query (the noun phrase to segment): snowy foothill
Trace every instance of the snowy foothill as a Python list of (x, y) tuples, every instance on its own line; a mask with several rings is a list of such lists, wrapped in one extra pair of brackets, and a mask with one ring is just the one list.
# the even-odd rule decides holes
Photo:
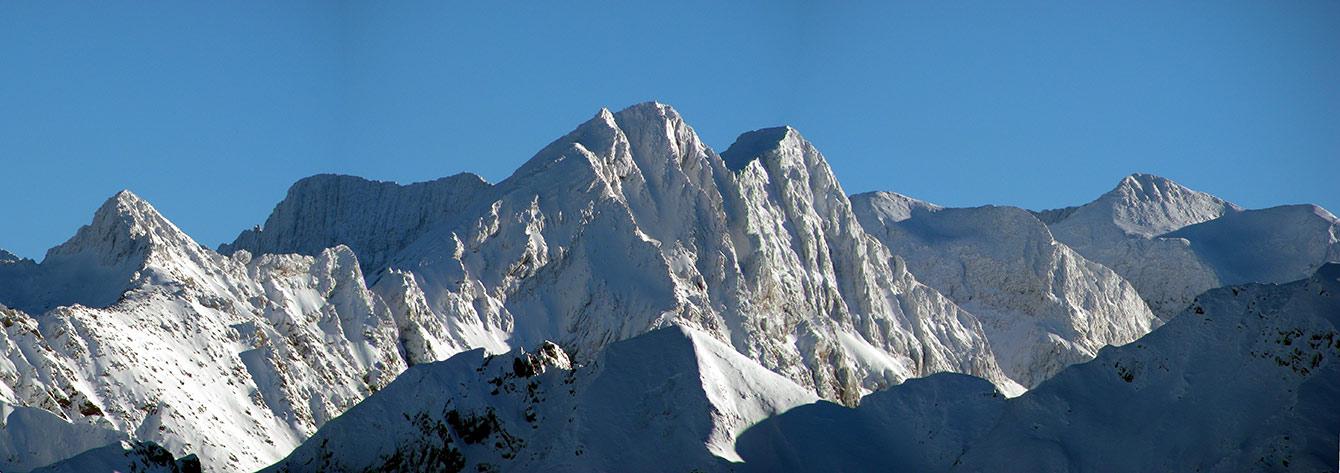
[(673, 325), (609, 345), (598, 358), (584, 366), (570, 366), (567, 355), (556, 345), (543, 343), (532, 353), (518, 349), (502, 355), (486, 355), (481, 349), (463, 353), (445, 361), (415, 366), (386, 388), (322, 429), (287, 458), (266, 472), (353, 471), (415, 469), (525, 471), (631, 471), (647, 469), (666, 471), (730, 471), (732, 461), (741, 461), (734, 447), (738, 433), (768, 417), (818, 399), (806, 389), (742, 356), (730, 347), (695, 329)]

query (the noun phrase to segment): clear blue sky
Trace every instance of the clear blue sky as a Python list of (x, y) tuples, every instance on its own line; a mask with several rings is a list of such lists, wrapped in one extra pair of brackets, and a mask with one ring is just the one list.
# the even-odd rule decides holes
[(0, 247), (35, 259), (73, 234), (105, 199), (124, 187), (141, 195), (201, 243), (211, 247), (262, 221), (294, 180), (330, 171), (406, 183), (470, 171), (496, 183), (548, 142), (605, 108), (655, 100), (675, 106), (711, 147), (722, 151), (744, 130), (792, 124), (825, 153), (848, 193), (888, 189), (948, 206), (999, 204), (1046, 209), (1091, 201), (1132, 171), (1155, 173), (1251, 208), (1309, 201), (1340, 212), (1340, 1), (1213, 1), (1200, 2), (974, 2), (858, 3), (626, 2), (112, 2), (0, 2)]

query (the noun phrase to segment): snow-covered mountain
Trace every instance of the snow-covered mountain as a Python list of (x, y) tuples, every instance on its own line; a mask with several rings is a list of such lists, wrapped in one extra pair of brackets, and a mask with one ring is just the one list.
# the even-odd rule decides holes
[(747, 464), (738, 471), (875, 471), (879, 470), (1067, 472), (1072, 471), (1335, 471), (1340, 430), (1340, 323), (1340, 264), (1328, 264), (1306, 279), (1282, 285), (1256, 284), (1219, 288), (1201, 295), (1188, 310), (1134, 343), (1102, 350), (1095, 360), (1067, 368), (1022, 396), (1006, 400), (995, 394), (989, 384), (959, 375), (945, 374), (909, 382), (866, 397), (856, 410), (823, 403), (798, 408), (760, 423), (740, 435), (737, 449)]
[[(0, 252), (0, 471), (114, 469), (182, 470), (197, 457), (207, 472), (253, 471), (284, 458), (275, 470), (308, 471), (317, 468), (394, 471), (464, 467), (506, 470), (626, 470), (649, 464), (684, 470), (820, 468), (817, 456), (869, 437), (872, 446), (830, 466), (859, 467), (884, 452), (901, 452), (876, 465), (924, 470), (956, 460), (989, 466), (995, 432), (1026, 417), (1015, 410), (1061, 400), (1075, 412), (1103, 408), (1092, 400), (1054, 391), (1068, 379), (1144, 344), (1148, 334), (1195, 332), (1172, 316), (1188, 305), (1232, 314), (1235, 306), (1195, 300), (1202, 291), (1230, 282), (1286, 282), (1322, 269), (1306, 288), (1334, 292), (1325, 261), (1340, 260), (1337, 217), (1313, 205), (1249, 211), (1154, 176), (1134, 175), (1092, 204), (1038, 213), (1005, 207), (948, 209), (887, 192), (847, 197), (822, 155), (792, 127), (747, 132), (720, 155), (706, 146), (671, 107), (648, 102), (614, 113), (605, 110), (538, 152), (509, 178), (495, 185), (469, 173), (405, 186), (348, 176), (318, 175), (297, 182), (264, 223), (214, 252), (199, 245), (128, 190), (110, 198), (70, 240), (50, 250), (41, 263)], [(795, 425), (823, 433), (828, 418), (851, 429), (800, 445), (791, 441)], [(1233, 385), (1151, 378), (1158, 389), (1232, 391)], [(1309, 298), (1269, 286), (1244, 286), (1268, 299)], [(1328, 302), (1295, 307), (1294, 312), (1335, 310)], [(1230, 366), (1242, 354), (1211, 347)], [(1230, 401), (1202, 393), (1206, 407)], [(1176, 343), (1211, 344), (1183, 333)]]
[(1186, 188), (1167, 179), (1145, 174), (1136, 174), (1123, 179), (1117, 187), (1093, 202), (1077, 207), (1038, 212), (1037, 216), (1048, 224), (1055, 238), (1089, 259), (1110, 267), (1132, 284), (1159, 317), (1166, 320), (1190, 304), (1191, 300), (1203, 291), (1224, 285), (1251, 282), (1283, 283), (1306, 277), (1323, 263), (1340, 261), (1340, 225), (1334, 215), (1314, 205), (1284, 206), (1261, 210), (1245, 210), (1216, 197)]
[(1122, 179), (1115, 188), (1091, 203), (1076, 207), (1039, 212), (1041, 220), (1058, 229), (1057, 233), (1077, 242), (1089, 240), (1097, 243), (1105, 238), (1116, 236), (1110, 230), (1117, 229), (1123, 234), (1151, 238), (1193, 224), (1210, 220), (1241, 211), (1240, 207), (1211, 195), (1189, 189), (1160, 176), (1136, 173)]
[(1029, 212), (1011, 207), (944, 208), (893, 193), (875, 192), (852, 196), (853, 209), (866, 230), (904, 260), (909, 271), (980, 319), (1004, 373), (1030, 388), (1068, 365), (1092, 359), (1104, 346), (1126, 344), (1161, 324), (1131, 285), (1107, 267), (1087, 260), (1065, 245), (1054, 240), (1048, 228)]
[(898, 471), (1330, 471), (1337, 461), (1336, 439), (1340, 437), (1340, 362), (1340, 263), (1323, 266), (1313, 277), (1284, 285), (1255, 284), (1221, 288), (1203, 294), (1186, 312), (1131, 344), (1103, 349), (1095, 360), (1067, 367), (1021, 397), (1008, 399), (986, 380), (953, 373), (932, 375), (867, 395), (856, 409), (818, 400), (794, 383), (763, 368), (707, 334), (684, 327), (664, 328), (611, 345), (590, 365), (575, 368), (556, 345), (489, 357), (480, 350), (411, 368), (403, 377), (330, 423), (271, 471), (529, 471), (539, 468), (554, 471)]
[(1145, 174), (1135, 174), (1125, 178), (1111, 191), (1092, 202), (1079, 207), (1040, 212), (1038, 216), (1048, 224), (1054, 237), (1087, 258), (1107, 266), (1129, 281), (1144, 298), (1156, 315), (1165, 320), (1178, 313), (1197, 295), (1206, 290), (1221, 285), (1212, 268), (1195, 255), (1185, 240), (1160, 238), (1162, 234), (1187, 226), (1241, 211), (1239, 207), (1211, 195), (1191, 190), (1161, 177)]
[[(281, 458), (325, 422), (392, 380), (406, 366), (397, 349), (396, 328), (389, 309), (366, 288), (355, 256), (346, 246), (329, 249), (316, 256), (235, 254), (229, 259), (198, 245), (142, 200), (126, 190), (109, 199), (71, 240), (51, 250), (40, 265), (26, 259), (0, 264), (5, 279), (3, 300), (16, 308), (3, 308), (3, 324), (0, 402), (45, 410), (61, 420), (117, 432), (118, 439), (157, 443), (176, 456), (196, 453), (210, 471), (251, 471)], [(83, 444), (27, 443), (29, 450), (4, 459), (0, 468), (9, 471), (33, 458), (60, 459), (79, 453)]]
[(446, 361), (415, 366), (386, 388), (325, 426), (284, 461), (265, 471), (284, 472), (327, 471), (678, 471), (728, 471), (730, 460), (739, 460), (733, 447), (736, 434), (759, 420), (816, 400), (811, 392), (736, 352), (733, 348), (696, 329), (674, 325), (611, 344), (590, 364), (575, 368), (557, 345), (544, 344), (532, 354), (520, 349), (501, 355), (486, 356), (482, 349), (459, 354)]
[[(316, 176), (294, 187), (261, 229), (248, 231), (222, 250), (246, 249), (255, 253), (306, 251), (336, 242), (369, 249), (365, 261), (386, 261), (385, 267), (369, 267), (369, 283), (393, 307), (411, 363), (438, 360), (465, 350), (483, 346), (495, 354), (553, 339), (579, 361), (588, 361), (605, 345), (674, 323), (695, 327), (824, 397), (853, 404), (864, 393), (938, 371), (957, 371), (985, 377), (1016, 394), (1021, 388), (1000, 371), (977, 319), (897, 265), (884, 246), (866, 235), (822, 155), (790, 127), (748, 132), (720, 156), (704, 145), (672, 108), (649, 102), (615, 113), (604, 111), (545, 148), (504, 181), (489, 187), (471, 176), (452, 177), (464, 190), (443, 183), (398, 187), (334, 176)], [(424, 212), (443, 201), (456, 202), (451, 215)], [(396, 222), (388, 237), (378, 240), (377, 221)], [(378, 208), (383, 220), (344, 218)], [(369, 194), (385, 200), (376, 204), (363, 201)]]
[[(434, 361), (481, 346), (495, 354), (553, 339), (588, 363), (608, 344), (676, 323), (696, 328), (825, 398), (853, 404), (864, 393), (926, 374), (952, 370), (980, 375), (1017, 394), (1022, 389), (1000, 371), (977, 319), (896, 265), (881, 244), (865, 235), (823, 157), (791, 128), (769, 129), (744, 135), (725, 160), (705, 146), (670, 107), (649, 102), (615, 114), (605, 111), (549, 146), (497, 186), (467, 175), (405, 187), (338, 176), (318, 176), (299, 183), (267, 224), (276, 230), (245, 232), (224, 256), (201, 247), (140, 198), (123, 191), (99, 208), (92, 222), (38, 263), (6, 255), (0, 263), (0, 302), (6, 303), (2, 402), (48, 410), (62, 419), (116, 431), (124, 441), (154, 442), (177, 456), (194, 453), (213, 471), (249, 470), (279, 458), (323, 424), (394, 378), (406, 365)], [(366, 279), (348, 242), (360, 248), (375, 265)], [(71, 457), (71, 446), (50, 445), (50, 458)]]

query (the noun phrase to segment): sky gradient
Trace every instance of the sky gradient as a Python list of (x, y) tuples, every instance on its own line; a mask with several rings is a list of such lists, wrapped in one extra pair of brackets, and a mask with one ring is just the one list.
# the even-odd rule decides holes
[(1157, 174), (1250, 208), (1309, 202), (1340, 212), (1340, 1), (1230, 2), (938, 2), (814, 5), (809, 2), (664, 2), (642, 6), (613, 2), (475, 5), (429, 2), (52, 2), (0, 2), (0, 248), (40, 260), (46, 249), (67, 240), (107, 197), (130, 188), (202, 244), (213, 248), (263, 220), (294, 180), (331, 172), (409, 183), (470, 171), (497, 183), (537, 151), (598, 112), (654, 99), (674, 106), (714, 150), (723, 151), (741, 132), (791, 124), (825, 154), (847, 193), (887, 189), (946, 206), (1014, 205), (1038, 210), (1090, 202), (1133, 171)]

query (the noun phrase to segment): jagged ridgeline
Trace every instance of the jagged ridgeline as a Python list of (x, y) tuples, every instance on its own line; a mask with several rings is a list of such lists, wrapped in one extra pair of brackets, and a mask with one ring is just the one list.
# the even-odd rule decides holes
[(392, 307), (410, 363), (438, 360), (467, 349), (484, 346), (494, 353), (554, 340), (580, 363), (591, 359), (607, 344), (676, 323), (702, 330), (754, 360), (827, 399), (852, 404), (863, 394), (934, 372), (955, 371), (987, 378), (1013, 394), (1021, 388), (1000, 370), (980, 322), (937, 291), (918, 282), (880, 243), (866, 234), (823, 156), (793, 128), (771, 128), (747, 133), (720, 156), (707, 147), (670, 106), (647, 102), (613, 114), (605, 110), (542, 150), (507, 179), (493, 186), (470, 174), (406, 187), (342, 176), (316, 176), (297, 183), (261, 229), (247, 231), (220, 252), (305, 253), (344, 243), (361, 257), (370, 287)]
[[(1327, 261), (1340, 260), (1340, 223), (1315, 205), (1248, 210), (1155, 176), (1133, 175), (1091, 204), (1037, 213), (1008, 207), (950, 209), (885, 191), (847, 197), (820, 152), (789, 126), (748, 132), (720, 155), (702, 143), (673, 108), (646, 102), (613, 114), (605, 110), (537, 153), (510, 177), (495, 185), (468, 173), (408, 186), (331, 174), (297, 181), (265, 222), (215, 251), (202, 247), (130, 191), (109, 198), (86, 227), (37, 262), (0, 252), (0, 354), (0, 471), (79, 471), (94, 468), (146, 471), (254, 471), (287, 457), (278, 470), (529, 470), (542, 465), (570, 471), (635, 469), (644, 460), (669, 468), (736, 469), (754, 453), (798, 448), (792, 438), (741, 435), (757, 422), (820, 399), (864, 410), (863, 397), (939, 372), (965, 373), (898, 394), (908, 407), (939, 399), (995, 419), (1007, 401), (1098, 356), (1105, 346), (1127, 344), (1174, 321), (1206, 289), (1249, 282), (1282, 283), (1309, 277)], [(951, 418), (959, 432), (938, 438), (909, 465), (938, 466), (980, 438), (994, 443), (969, 457), (982, 466), (1001, 443), (976, 419)], [(918, 421), (913, 409), (876, 407), (878, 419)], [(1330, 351), (1315, 363), (1270, 351), (1293, 365), (1324, 374)], [(1045, 394), (1076, 403), (1089, 402), (1053, 388)], [(1310, 323), (1306, 336), (1325, 336), (1324, 322)], [(374, 442), (358, 436), (370, 429), (386, 433)]]

